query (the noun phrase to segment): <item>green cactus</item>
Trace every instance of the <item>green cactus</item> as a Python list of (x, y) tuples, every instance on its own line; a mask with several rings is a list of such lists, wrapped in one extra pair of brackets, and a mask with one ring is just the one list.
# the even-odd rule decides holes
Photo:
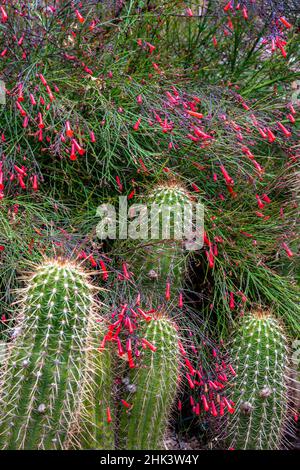
[(77, 442), (77, 447), (84, 449), (111, 450), (115, 449), (115, 422), (113, 396), (113, 368), (112, 363), (111, 348), (100, 351), (95, 348), (88, 353), (87, 366), (89, 371), (88, 380), (86, 380), (83, 395), (83, 403), (80, 415), (80, 423), (79, 436), (75, 436), (74, 442)]
[(73, 435), (78, 429), (85, 385), (96, 374), (100, 374), (97, 363), (92, 373), (87, 366), (87, 352), (95, 347), (91, 338), (95, 337), (94, 329), (96, 324), (94, 316), (92, 287), (86, 274), (79, 267), (67, 261), (50, 260), (41, 265), (30, 277), (19, 302), (22, 306), (13, 330), (0, 380), (0, 449), (65, 449), (71, 444)]
[(162, 448), (163, 440), (174, 401), (176, 397), (176, 391), (179, 380), (180, 354), (178, 343), (179, 339), (176, 327), (166, 316), (162, 315), (150, 321), (141, 333), (142, 343), (144, 347), (137, 369), (132, 369), (129, 374), (128, 381), (126, 385), (129, 391), (125, 401), (130, 404), (130, 408), (123, 407), (120, 428), (120, 446), (124, 449), (132, 450), (137, 449), (148, 450)]
[[(148, 214), (142, 216), (142, 221), (148, 222), (148, 231), (143, 230), (147, 237), (137, 246), (135, 242), (133, 259), (129, 263), (136, 276), (137, 282), (143, 286), (144, 290), (149, 293), (155, 291), (157, 295), (164, 296), (168, 296), (167, 290), (176, 293), (182, 288), (184, 276), (187, 266), (187, 252), (185, 248), (185, 241), (179, 238), (177, 233), (183, 229), (182, 224), (183, 217), (178, 218), (174, 215), (176, 210), (179, 215), (186, 213), (193, 213), (194, 202), (189, 194), (181, 185), (176, 182), (162, 184), (157, 186), (147, 195), (143, 198), (147, 200)], [(157, 232), (150, 231), (150, 222), (157, 221)]]
[(245, 316), (242, 320), (234, 338), (232, 350), (233, 366), (236, 373), (232, 385), (232, 399), (235, 404), (235, 411), (229, 418), (228, 435), (226, 440), (229, 448), (240, 449), (271, 450), (281, 448), (283, 435), (287, 422), (288, 400), (288, 383), (287, 376), (288, 354), (287, 340), (279, 323), (274, 317), (267, 312), (257, 310), (251, 315)]

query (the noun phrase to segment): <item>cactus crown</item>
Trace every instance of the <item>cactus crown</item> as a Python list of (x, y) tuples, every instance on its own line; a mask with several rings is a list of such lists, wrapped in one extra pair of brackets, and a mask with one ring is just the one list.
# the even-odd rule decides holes
[(50, 260), (42, 264), (28, 280), (27, 286), (23, 291), (21, 301), (23, 306), (16, 322), (8, 349), (8, 355), (3, 365), (0, 394), (1, 403), (0, 418), (0, 449), (46, 449), (65, 448), (81, 402), (80, 398), (84, 373), (86, 351), (88, 344), (93, 307), (92, 288), (85, 273), (73, 263), (60, 260)]
[(241, 322), (240, 327), (235, 333), (232, 350), (232, 356), (236, 373), (233, 383), (232, 399), (235, 404), (236, 411), (229, 419), (228, 437), (227, 442), (229, 446), (238, 449), (276, 449), (280, 447), (287, 418), (287, 378), (288, 350), (286, 337), (278, 321), (268, 312), (257, 310), (251, 315), (244, 317)]

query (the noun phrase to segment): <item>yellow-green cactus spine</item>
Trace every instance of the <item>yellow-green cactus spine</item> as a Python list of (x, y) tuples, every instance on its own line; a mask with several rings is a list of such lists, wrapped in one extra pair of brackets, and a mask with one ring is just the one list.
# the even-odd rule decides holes
[(93, 288), (86, 273), (76, 265), (70, 262), (61, 260), (50, 260), (43, 263), (29, 278), (19, 302), (20, 308), (8, 347), (8, 353), (1, 371), (0, 406), (0, 449), (66, 449), (72, 441), (74, 431), (78, 428), (79, 417), (82, 409), (82, 395), (85, 383), (88, 379), (87, 352), (95, 347), (93, 330), (96, 323), (93, 300)]
[(161, 315), (147, 323), (141, 333), (141, 342), (143, 349), (136, 369), (131, 370), (125, 382), (128, 392), (125, 402), (127, 406), (123, 407), (120, 428), (120, 446), (124, 449), (132, 450), (137, 449), (144, 449), (148, 450), (162, 448), (164, 435), (168, 426), (170, 415), (176, 396), (176, 391), (179, 380), (180, 359), (179, 338), (177, 330), (173, 322), (165, 316)]
[(235, 333), (231, 355), (233, 359), (233, 365), (236, 375), (232, 384), (232, 399), (235, 404), (235, 411), (229, 418), (228, 436), (226, 440), (229, 448), (240, 449), (271, 450), (281, 448), (283, 441), (287, 422), (289, 394), (288, 389), (288, 349), (287, 340), (280, 324), (270, 313), (258, 310), (242, 319), (238, 329)]

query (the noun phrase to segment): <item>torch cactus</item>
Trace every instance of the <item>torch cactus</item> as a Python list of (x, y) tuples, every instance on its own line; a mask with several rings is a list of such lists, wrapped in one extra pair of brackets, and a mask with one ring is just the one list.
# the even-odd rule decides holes
[(288, 398), (288, 381), (287, 376), (288, 350), (286, 337), (278, 321), (270, 313), (258, 310), (252, 314), (243, 318), (233, 341), (232, 354), (234, 361), (234, 369), (236, 374), (232, 384), (232, 399), (235, 404), (235, 411), (229, 418), (227, 444), (230, 448), (239, 449), (271, 450), (280, 448), (283, 442), (285, 429), (287, 424)]
[(82, 407), (80, 415), (79, 432), (77, 436), (75, 432), (73, 440), (76, 448), (100, 450), (113, 450), (115, 447), (115, 422), (113, 396), (113, 370), (111, 350), (107, 349), (95, 348), (88, 352), (87, 364), (88, 374), (87, 379), (85, 383), (82, 400)]
[(162, 447), (163, 438), (168, 425), (170, 414), (176, 395), (176, 390), (179, 380), (180, 357), (179, 338), (175, 325), (164, 315), (160, 315), (146, 324), (143, 332), (141, 331), (141, 342), (143, 349), (137, 368), (130, 371), (128, 379), (124, 381), (128, 390), (128, 395), (124, 403), (120, 429), (120, 444), (122, 448), (130, 450), (139, 449), (157, 449)]
[[(189, 220), (193, 221), (193, 212), (194, 202), (189, 194), (179, 182), (169, 182), (157, 186), (146, 196), (148, 212), (146, 216), (142, 216), (141, 228), (147, 236), (138, 247), (135, 244), (134, 253), (134, 258), (132, 262), (132, 267), (138, 281), (148, 293), (154, 291), (161, 297), (165, 296), (168, 301), (173, 291), (176, 295), (182, 287), (188, 259), (185, 244), (182, 235), (184, 232), (184, 221)], [(190, 233), (193, 229), (193, 225), (191, 222)], [(147, 222), (148, 226), (143, 226), (143, 222)]]
[(74, 264), (67, 261), (53, 260), (44, 262), (31, 276), (20, 300), (22, 306), (12, 333), (7, 355), (2, 366), (0, 396), (1, 407), (0, 412), (0, 449), (65, 449), (70, 445), (74, 431), (78, 426), (83, 400), (82, 394), (85, 389), (85, 383), (97, 374), (100, 366), (95, 362), (92, 373), (87, 367), (87, 353), (94, 348), (92, 339), (95, 322), (93, 306), (92, 286), (89, 282), (87, 274)]

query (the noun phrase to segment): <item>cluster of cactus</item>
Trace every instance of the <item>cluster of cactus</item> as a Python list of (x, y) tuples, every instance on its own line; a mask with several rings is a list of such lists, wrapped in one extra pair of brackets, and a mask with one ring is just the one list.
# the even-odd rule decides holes
[[(61, 260), (50, 260), (39, 266), (29, 278), (20, 298), (21, 309), (15, 321), (5, 353), (1, 355), (2, 365), (0, 395), (0, 449), (115, 449), (115, 424), (113, 394), (113, 356), (109, 348), (99, 348), (99, 341), (105, 331), (101, 317), (97, 315), (93, 295), (93, 287), (84, 271), (74, 263)], [(164, 432), (179, 372), (179, 358), (178, 336), (175, 325), (164, 315), (159, 315), (149, 323), (145, 322), (139, 333), (143, 336), (142, 343), (151, 347), (144, 350), (138, 367), (134, 372), (133, 380), (137, 393), (132, 399), (132, 405), (126, 414), (127, 424), (122, 421), (119, 440), (129, 448), (155, 448)], [(141, 431), (137, 445), (134, 438), (136, 424)]]
[(256, 310), (250, 315), (245, 316), (241, 321), (238, 329), (235, 333), (231, 351), (231, 355), (234, 362), (233, 366), (236, 374), (232, 383), (232, 399), (235, 404), (235, 412), (229, 418), (226, 441), (229, 448), (238, 449), (259, 449), (268, 450), (277, 449), (284, 445), (284, 433), (288, 424), (289, 388), (288, 368), (289, 364), (287, 339), (280, 324), (268, 311)]
[[(138, 273), (139, 289), (146, 289), (149, 302), (149, 277), (153, 281), (150, 298), (154, 313), (148, 316), (138, 307), (142, 321), (136, 322), (134, 308), (128, 308), (128, 316), (124, 317), (125, 308), (108, 330), (98, 311), (89, 277), (76, 263), (59, 259), (45, 261), (30, 276), (17, 304), (21, 306), (11, 331), (10, 340), (0, 352), (1, 369), (0, 384), (0, 449), (113, 449), (117, 447), (130, 450), (160, 448), (168, 426), (181, 374), (181, 336), (172, 317), (173, 307), (168, 310), (161, 302), (162, 290), (172, 282), (177, 294), (182, 289), (187, 259), (182, 241), (175, 237), (176, 223), (174, 215), (170, 215), (169, 224), (171, 235), (167, 240), (161, 232), (154, 243), (149, 244), (146, 251), (131, 260), (132, 271)], [(226, 416), (227, 422), (225, 441), (226, 447), (237, 449), (277, 449), (283, 446), (288, 423), (289, 399), (289, 381), (288, 377), (289, 357), (288, 342), (283, 329), (277, 319), (268, 312), (257, 309), (240, 320), (230, 352), (234, 377), (230, 385), (230, 400), (235, 412)], [(188, 205), (192, 201), (189, 195), (179, 184), (168, 184), (155, 187), (148, 199), (149, 206), (155, 204), (159, 213), (164, 205)], [(127, 363), (121, 360), (125, 393), (122, 397), (122, 407), (115, 406), (114, 370), (118, 370), (112, 344), (114, 340), (120, 341), (119, 333), (131, 347), (127, 349)], [(131, 324), (131, 331), (121, 331), (121, 324), (124, 319)], [(133, 347), (137, 354), (133, 365)], [(99, 346), (104, 335), (103, 346)], [(118, 326), (118, 334), (113, 330)]]

